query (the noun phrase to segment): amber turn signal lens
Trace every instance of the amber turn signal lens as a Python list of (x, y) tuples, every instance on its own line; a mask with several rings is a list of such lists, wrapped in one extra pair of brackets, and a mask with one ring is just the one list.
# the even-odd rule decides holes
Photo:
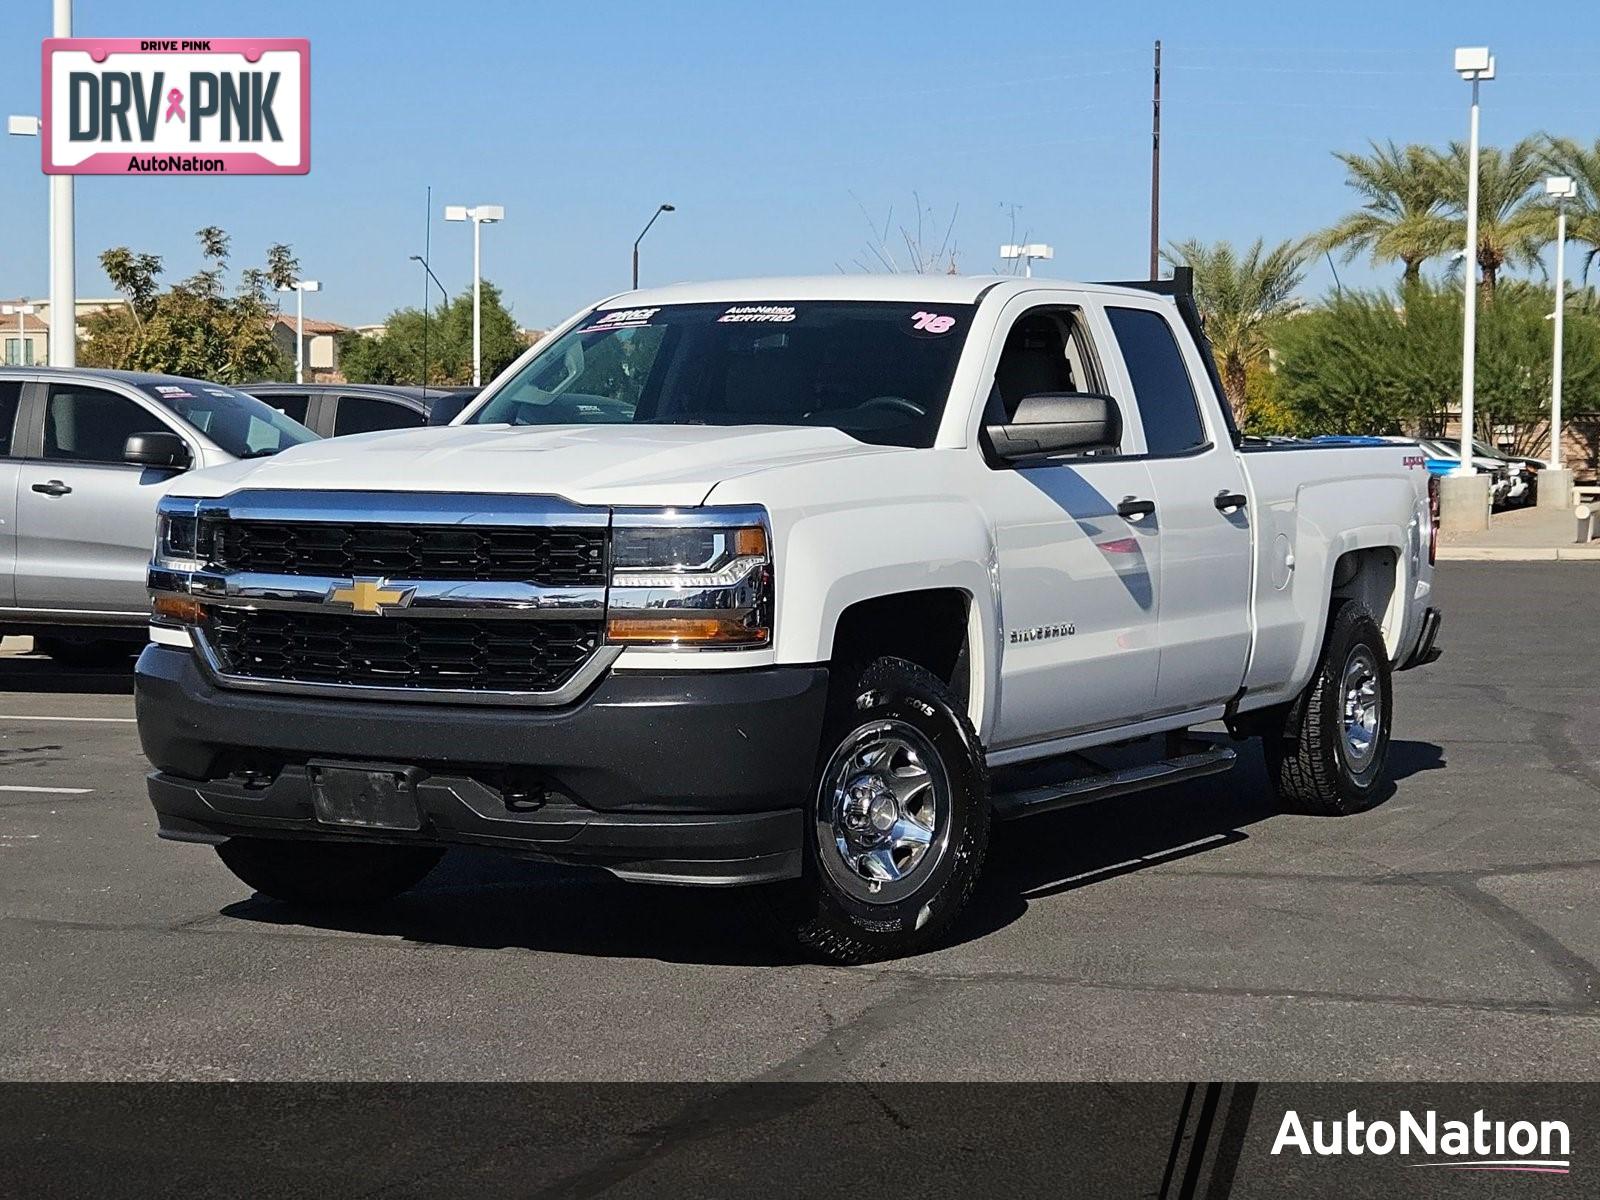
[(152, 611), (154, 618), (185, 625), (195, 625), (200, 623), (204, 616), (205, 610), (203, 605), (198, 601), (188, 597), (174, 596), (158, 596), (153, 600)]
[(765, 528), (758, 526), (740, 527), (734, 531), (734, 551), (736, 557), (765, 557), (769, 551)]
[(764, 627), (751, 627), (732, 620), (710, 617), (652, 617), (647, 619), (614, 617), (607, 623), (607, 639), (614, 643), (757, 645), (767, 643), (771, 631)]

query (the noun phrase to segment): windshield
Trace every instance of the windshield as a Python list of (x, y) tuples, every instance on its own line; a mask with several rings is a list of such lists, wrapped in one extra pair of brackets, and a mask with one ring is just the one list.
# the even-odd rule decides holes
[(200, 381), (173, 379), (168, 382), (140, 384), (141, 389), (167, 409), (202, 433), (225, 452), (237, 458), (262, 457), (274, 454), (288, 447), (317, 439), (316, 433), (259, 400), (236, 390)]
[(669, 424), (831, 426), (865, 442), (916, 447), (932, 446), (974, 306), (879, 302), (762, 302), (683, 305), (593, 312), (540, 352), (468, 420), (474, 424)]

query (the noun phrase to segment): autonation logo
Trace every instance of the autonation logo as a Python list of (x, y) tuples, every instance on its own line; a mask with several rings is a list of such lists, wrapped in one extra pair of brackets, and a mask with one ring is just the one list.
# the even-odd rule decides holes
[(1432, 1160), (1405, 1164), (1414, 1167), (1437, 1167), (1463, 1170), (1566, 1174), (1570, 1172), (1570, 1131), (1563, 1121), (1505, 1121), (1488, 1119), (1482, 1109), (1473, 1113), (1470, 1121), (1440, 1120), (1436, 1110), (1427, 1110), (1420, 1118), (1408, 1110), (1400, 1110), (1395, 1120), (1364, 1120), (1355, 1109), (1334, 1120), (1311, 1120), (1309, 1131), (1296, 1110), (1286, 1110), (1271, 1152), (1274, 1156), (1296, 1150), (1303, 1156), (1419, 1155)]

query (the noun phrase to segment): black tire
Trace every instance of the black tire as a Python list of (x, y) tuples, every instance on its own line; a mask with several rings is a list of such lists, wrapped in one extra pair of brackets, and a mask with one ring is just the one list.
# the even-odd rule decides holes
[[(806, 825), (806, 849), (803, 879), (775, 891), (777, 915), (803, 947), (819, 958), (846, 964), (898, 957), (924, 950), (941, 938), (967, 904), (982, 868), (989, 837), (990, 815), (986, 771), (978, 740), (962, 704), (935, 675), (907, 661), (882, 657), (863, 668), (843, 671), (833, 688)], [(926, 821), (928, 842), (921, 850), (888, 840), (872, 853), (888, 856), (905, 875), (887, 883), (863, 877), (866, 859), (839, 847), (844, 821), (862, 822), (850, 837), (893, 839), (900, 830)], [(865, 782), (852, 792), (846, 781), (871, 777), (895, 782), (909, 791), (903, 802), (899, 788), (870, 793)], [(856, 755), (873, 756), (874, 739), (886, 748), (872, 770), (854, 766)], [(845, 807), (863, 804), (846, 817)], [(882, 817), (892, 828), (874, 824)]]
[(234, 837), (216, 847), (220, 859), (241, 881), (262, 894), (287, 903), (312, 908), (351, 907), (372, 904), (393, 898), (421, 881), (438, 862), (443, 852), (441, 848), (404, 846), (379, 843), (346, 843)]
[[(1315, 676), (1300, 697), (1286, 709), (1280, 730), (1263, 734), (1266, 763), (1281, 805), (1285, 810), (1332, 816), (1350, 815), (1370, 808), (1384, 796), (1392, 710), (1391, 669), (1381, 631), (1370, 613), (1357, 602), (1345, 602), (1332, 615)], [(1347, 708), (1351, 690), (1357, 691), (1356, 702)], [(1370, 712), (1369, 702), (1376, 700), (1376, 713)]]
[(82, 669), (105, 669), (130, 668), (139, 646), (133, 641), (110, 639), (79, 641), (60, 638), (35, 638), (35, 650), (66, 666)]

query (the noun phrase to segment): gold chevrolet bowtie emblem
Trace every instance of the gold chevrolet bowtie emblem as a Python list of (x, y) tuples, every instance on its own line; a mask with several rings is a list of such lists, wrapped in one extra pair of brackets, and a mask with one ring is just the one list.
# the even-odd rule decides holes
[(354, 612), (369, 615), (379, 615), (389, 608), (403, 608), (409, 603), (415, 591), (414, 587), (385, 587), (382, 579), (358, 579), (351, 580), (349, 585), (336, 587), (330, 590), (326, 598), (328, 603), (349, 606)]

